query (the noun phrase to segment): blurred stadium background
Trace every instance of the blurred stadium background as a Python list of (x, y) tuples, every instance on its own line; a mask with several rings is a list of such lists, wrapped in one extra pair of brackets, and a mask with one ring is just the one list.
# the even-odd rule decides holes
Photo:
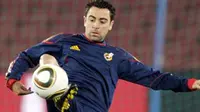
[[(38, 99), (36, 101), (29, 96), (28, 101), (23, 99), (27, 97), (18, 97), (5, 88), (5, 83), (4, 76), (10, 61), (14, 60), (18, 53), (50, 36), (61, 32), (70, 33), (84, 33), (83, 20), (84, 7), (88, 0), (1, 0), (0, 3), (0, 74), (1, 72), (0, 81), (1, 91), (0, 96), (1, 100), (0, 105), (0, 112), (28, 112), (32, 111), (37, 112), (33, 109), (38, 109), (38, 112), (46, 112), (44, 106), (40, 106), (44, 103)], [(200, 4), (200, 0), (166, 0), (167, 10), (166, 23), (164, 34), (164, 53), (161, 58), (164, 60), (157, 60), (164, 62), (162, 69), (164, 71), (168, 71), (187, 77), (191, 77), (200, 78), (200, 61), (200, 51)], [(122, 47), (131, 53), (144, 63), (150, 66), (154, 65), (155, 37), (157, 19), (156, 16), (158, 12), (158, 1), (165, 1), (163, 0), (107, 0), (112, 2), (117, 9), (117, 13), (114, 28), (107, 39), (108, 42), (113, 45)], [(126, 82), (120, 80), (116, 92), (112, 106), (110, 110), (112, 112), (149, 112), (149, 102), (150, 96), (147, 88), (136, 85)], [(199, 112), (198, 108), (200, 104), (200, 97), (199, 92), (189, 93), (178, 93), (176, 94), (170, 91), (161, 91), (161, 112)], [(28, 84), (31, 75), (31, 70), (23, 77), (23, 81)]]

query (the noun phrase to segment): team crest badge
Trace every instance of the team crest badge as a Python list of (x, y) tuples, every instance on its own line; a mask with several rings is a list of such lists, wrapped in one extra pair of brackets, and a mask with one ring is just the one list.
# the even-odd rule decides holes
[(114, 54), (112, 53), (104, 53), (104, 57), (106, 61), (111, 61), (113, 57)]

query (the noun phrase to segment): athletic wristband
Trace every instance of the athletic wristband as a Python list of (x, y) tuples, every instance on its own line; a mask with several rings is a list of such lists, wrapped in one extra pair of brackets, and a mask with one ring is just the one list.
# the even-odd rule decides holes
[(195, 90), (197, 89), (193, 89), (192, 86), (197, 79), (193, 78), (189, 79), (188, 80), (187, 85), (190, 90)]
[(12, 89), (13, 84), (18, 80), (15, 79), (8, 79), (6, 83), (6, 85), (11, 91)]

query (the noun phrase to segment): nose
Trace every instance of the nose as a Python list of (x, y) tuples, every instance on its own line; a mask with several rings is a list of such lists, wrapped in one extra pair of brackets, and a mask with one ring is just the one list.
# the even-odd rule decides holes
[(94, 22), (93, 24), (93, 28), (98, 29), (99, 29), (99, 23), (98, 22)]

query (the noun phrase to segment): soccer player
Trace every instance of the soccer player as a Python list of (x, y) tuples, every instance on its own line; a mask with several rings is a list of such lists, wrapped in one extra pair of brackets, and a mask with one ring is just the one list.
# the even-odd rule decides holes
[[(118, 79), (121, 79), (147, 87), (151, 88), (155, 90), (171, 90), (175, 92), (185, 92), (194, 91), (200, 89), (200, 80), (195, 79), (193, 78), (189, 79), (182, 77), (173, 75), (172, 73), (166, 72), (163, 73), (147, 66), (138, 60), (133, 56), (121, 48), (111, 46), (104, 41), (108, 33), (112, 29), (114, 22), (115, 12), (115, 8), (108, 2), (101, 0), (97, 0), (95, 1), (89, 2), (86, 6), (84, 21), (85, 32), (82, 34), (59, 34), (51, 37), (36, 45), (35, 45), (20, 53), (18, 57), (11, 63), (6, 75), (7, 81), (7, 87), (9, 88), (18, 95), (25, 95), (33, 92), (29, 89), (25, 88), (20, 81), (21, 77), (25, 71), (36, 66), (40, 63), (41, 65), (49, 63), (57, 65), (63, 68), (67, 73), (69, 78), (69, 82), (77, 85), (78, 89), (78, 93), (74, 97), (74, 99), (70, 99), (66, 97), (71, 92), (65, 92), (59, 100), (53, 100), (57, 108), (62, 111), (77, 112), (107, 112), (112, 102), (113, 95), (115, 90)], [(76, 90), (73, 86), (71, 90)], [(69, 104), (70, 106), (65, 107)]]

